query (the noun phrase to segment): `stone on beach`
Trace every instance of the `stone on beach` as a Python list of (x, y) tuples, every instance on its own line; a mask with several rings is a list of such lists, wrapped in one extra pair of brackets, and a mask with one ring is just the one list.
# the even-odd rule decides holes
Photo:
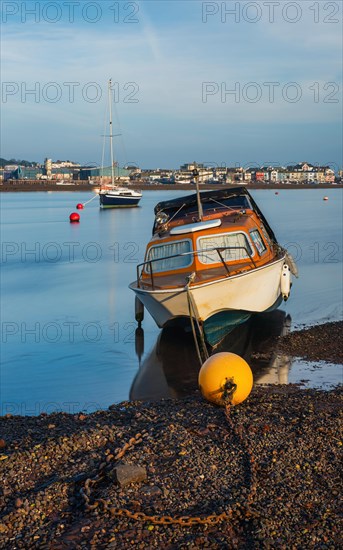
[(124, 487), (130, 484), (139, 482), (147, 480), (147, 475), (146, 468), (136, 465), (121, 463), (113, 468), (109, 473), (108, 471), (108, 476), (111, 479), (116, 481), (120, 487)]

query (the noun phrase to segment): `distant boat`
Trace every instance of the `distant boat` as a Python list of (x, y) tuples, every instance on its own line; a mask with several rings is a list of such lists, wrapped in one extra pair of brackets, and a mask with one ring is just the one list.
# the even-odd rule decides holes
[(175, 183), (180, 184), (189, 184), (194, 183), (190, 180), (192, 179), (177, 179), (176, 178)]
[(217, 185), (222, 185), (226, 183), (225, 181), (221, 179), (211, 178), (205, 181), (206, 184)]
[(174, 175), (169, 177), (161, 177), (159, 181), (159, 183), (164, 184), (174, 184), (176, 183)]
[(142, 193), (125, 187), (119, 187), (114, 185), (110, 188), (101, 188), (99, 193), (100, 203), (100, 207), (102, 208), (131, 207), (138, 206), (140, 200), (142, 196)]
[(197, 181), (197, 193), (156, 204), (153, 235), (146, 248), (145, 261), (137, 267), (137, 278), (130, 286), (137, 298), (147, 309), (160, 328), (177, 319), (194, 319), (203, 332), (206, 342), (214, 347), (237, 325), (247, 320), (252, 313), (270, 311), (278, 307), (282, 301), (288, 299), (291, 287), (291, 272), (297, 274), (295, 263), (287, 252), (278, 242), (266, 219), (245, 187), (235, 187), (217, 191), (200, 192)]
[(122, 186), (118, 186), (115, 181), (114, 167), (113, 140), (112, 115), (112, 82), (110, 78), (108, 85), (109, 116), (109, 128), (110, 132), (108, 137), (110, 138), (111, 169), (111, 185), (101, 185), (99, 193), (100, 205), (101, 208), (108, 208), (131, 207), (138, 206), (140, 200), (142, 196), (141, 192)]

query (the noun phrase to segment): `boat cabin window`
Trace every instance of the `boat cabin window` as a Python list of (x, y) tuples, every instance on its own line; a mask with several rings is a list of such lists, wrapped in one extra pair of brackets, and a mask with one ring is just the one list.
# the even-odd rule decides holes
[(266, 247), (258, 230), (257, 229), (252, 231), (251, 230), (250, 235), (252, 240), (259, 254), (260, 255), (261, 255), (266, 251)]
[[(192, 251), (192, 244), (190, 240), (185, 240), (181, 241), (175, 241), (150, 247), (146, 257), (146, 261), (153, 260), (152, 265), (152, 269), (153, 273), (166, 271), (184, 268), (190, 266), (193, 262), (193, 255), (188, 253)], [(150, 273), (150, 263), (145, 266), (146, 272)], [(180, 254), (187, 254), (183, 256)]]
[(261, 230), (266, 242), (271, 246), (271, 239), (266, 230), (265, 226), (262, 223), (261, 225)]
[(220, 251), (222, 256), (225, 261), (234, 261), (243, 260), (249, 258), (249, 254), (253, 256), (253, 251), (245, 234), (241, 232), (237, 232), (235, 233), (231, 233), (215, 235), (208, 237), (200, 237), (197, 241), (197, 249), (205, 252), (197, 254), (199, 261), (204, 264), (212, 264), (221, 262), (220, 256), (216, 250), (210, 250), (217, 248), (224, 248)]

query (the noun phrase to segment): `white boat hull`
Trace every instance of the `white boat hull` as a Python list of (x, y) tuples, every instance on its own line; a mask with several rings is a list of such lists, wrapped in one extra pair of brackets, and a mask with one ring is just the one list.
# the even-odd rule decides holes
[[(280, 298), (281, 290), (281, 278), (285, 258), (276, 261), (261, 267), (237, 275), (206, 283), (190, 286), (190, 293), (199, 320), (205, 321), (217, 313), (230, 310), (253, 312), (263, 312), (272, 307)], [(134, 282), (129, 285), (149, 312), (159, 327), (165, 326), (167, 322), (178, 317), (189, 317), (189, 308), (186, 288), (163, 290), (148, 290), (136, 287), (138, 283)]]

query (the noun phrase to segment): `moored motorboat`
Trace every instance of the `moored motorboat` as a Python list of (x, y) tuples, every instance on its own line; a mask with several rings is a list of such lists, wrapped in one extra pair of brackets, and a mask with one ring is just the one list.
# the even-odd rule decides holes
[(285, 249), (281, 247), (263, 214), (245, 187), (236, 187), (223, 190), (202, 192), (160, 203), (155, 206), (155, 219), (152, 237), (146, 248), (145, 261), (137, 266), (137, 280), (129, 285), (160, 327), (165, 327), (172, 319), (193, 318), (202, 329), (207, 343), (214, 347), (237, 325), (247, 320), (252, 313), (269, 311), (279, 306), (283, 299), (288, 300), (291, 286), (291, 270), (296, 275), (296, 267)]

